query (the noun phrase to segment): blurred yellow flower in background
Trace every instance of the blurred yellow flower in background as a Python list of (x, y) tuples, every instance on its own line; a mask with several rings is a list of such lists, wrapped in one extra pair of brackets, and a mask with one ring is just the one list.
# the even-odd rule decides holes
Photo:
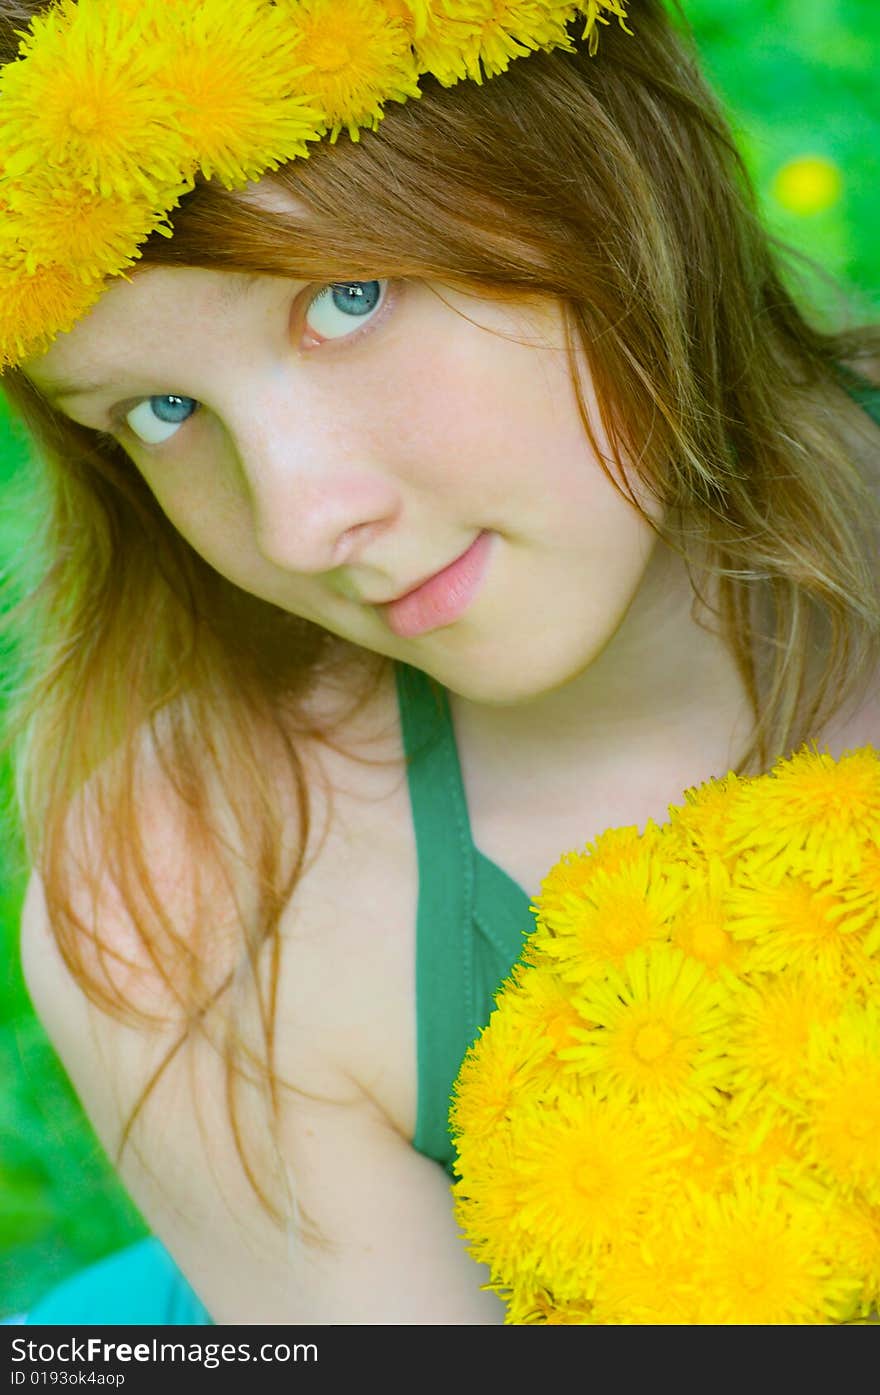
[(836, 164), (827, 157), (804, 155), (789, 161), (778, 170), (771, 186), (773, 195), (782, 206), (790, 211), (803, 216), (808, 216), (826, 211), (835, 205), (842, 196), (844, 184), (842, 172)]

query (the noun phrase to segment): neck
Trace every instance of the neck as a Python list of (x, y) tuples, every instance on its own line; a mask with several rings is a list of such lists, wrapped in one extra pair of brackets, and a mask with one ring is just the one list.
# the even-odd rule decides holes
[(705, 749), (708, 742), (725, 768), (735, 764), (747, 743), (751, 725), (751, 711), (740, 675), (727, 645), (703, 623), (684, 564), (664, 543), (657, 544), (635, 599), (613, 637), (588, 668), (557, 689), (509, 707), (490, 706), (451, 696), (456, 721), (478, 738), (485, 758), (510, 767), (511, 758), (549, 770), (590, 762), (592, 767), (636, 760), (664, 764), (681, 741)]

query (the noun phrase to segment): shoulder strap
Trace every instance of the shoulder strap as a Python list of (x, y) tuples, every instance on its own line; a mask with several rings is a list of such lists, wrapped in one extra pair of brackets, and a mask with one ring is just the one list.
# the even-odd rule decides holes
[(474, 871), (471, 835), (447, 695), (442, 688), (417, 669), (398, 663), (395, 670), (417, 850), (419, 877), (416, 971), (418, 1078), (418, 1109), (414, 1147), (437, 1159), (449, 1153), (445, 1102), (449, 1092), (450, 1061), (457, 1065), (474, 1028), (475, 1000), (472, 966)]

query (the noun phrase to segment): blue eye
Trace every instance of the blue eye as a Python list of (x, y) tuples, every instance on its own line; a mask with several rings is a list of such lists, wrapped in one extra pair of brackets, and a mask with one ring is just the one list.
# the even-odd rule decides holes
[(176, 434), (177, 430), (195, 413), (199, 405), (196, 400), (172, 394), (150, 397), (140, 403), (127, 414), (125, 419), (132, 432), (144, 443), (154, 445), (162, 444)]
[(387, 281), (363, 281), (333, 283), (322, 289), (311, 302), (307, 314), (307, 321), (324, 340), (343, 337), (354, 329), (383, 304), (387, 293)]

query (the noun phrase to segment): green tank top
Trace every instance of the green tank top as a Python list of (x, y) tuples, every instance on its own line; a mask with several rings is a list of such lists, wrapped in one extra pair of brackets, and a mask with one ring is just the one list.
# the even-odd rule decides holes
[[(448, 698), (444, 689), (417, 669), (397, 663), (395, 673), (417, 851), (419, 878), (416, 962), (418, 1108), (413, 1146), (452, 1172), (454, 1151), (447, 1127), (452, 1087), (465, 1053), (489, 1019), (496, 993), (520, 954), (525, 937), (535, 925), (528, 895), (511, 877), (474, 847)], [(842, 385), (880, 426), (880, 390), (849, 370), (839, 367)]]
[(419, 882), (416, 951), (418, 1106), (413, 1147), (451, 1169), (454, 1153), (448, 1129), (448, 1112), (452, 1088), (465, 1052), (489, 1018), (499, 986), (511, 970), (534, 923), (527, 892), (474, 847), (447, 692), (417, 669), (398, 663), (395, 672), (418, 860)]

